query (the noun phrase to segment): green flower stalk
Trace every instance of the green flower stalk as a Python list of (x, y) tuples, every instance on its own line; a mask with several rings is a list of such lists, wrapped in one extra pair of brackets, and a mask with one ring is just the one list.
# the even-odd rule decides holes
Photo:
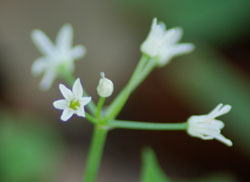
[(97, 177), (98, 169), (99, 171), (101, 159), (105, 143), (106, 137), (107, 137), (108, 129), (97, 124), (94, 129), (94, 131), (92, 139), (88, 156), (86, 163), (84, 177), (83, 181), (86, 182), (92, 182), (96, 181)]

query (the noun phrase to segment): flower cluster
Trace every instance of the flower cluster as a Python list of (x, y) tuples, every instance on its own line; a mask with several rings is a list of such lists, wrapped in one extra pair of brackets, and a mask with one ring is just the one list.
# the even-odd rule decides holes
[(105, 107), (106, 98), (111, 96), (114, 90), (114, 84), (110, 79), (106, 78), (103, 72), (100, 73), (100, 78), (96, 88), (99, 99), (96, 105), (84, 89), (79, 78), (75, 79), (73, 75), (74, 67), (74, 61), (84, 56), (86, 51), (84, 46), (79, 45), (72, 48), (73, 34), (73, 29), (71, 25), (65, 24), (59, 31), (54, 45), (41, 30), (34, 30), (32, 33), (32, 40), (43, 55), (34, 62), (32, 66), (32, 74), (37, 75), (44, 74), (40, 86), (44, 90), (49, 89), (56, 78), (62, 78), (70, 84), (72, 84), (72, 89), (67, 88), (64, 84), (59, 84), (59, 90), (64, 98), (52, 102), (55, 109), (62, 110), (60, 119), (65, 122), (69, 120), (73, 115), (77, 115), (78, 117), (85, 118), (95, 126), (93, 137), (90, 147), (90, 151), (88, 155), (85, 173), (83, 181), (90, 182), (96, 181), (96, 179), (106, 138), (108, 133), (112, 129), (117, 129), (121, 128), (125, 129), (162, 130), (185, 130), (190, 136), (199, 138), (205, 140), (210, 140), (215, 139), (229, 146), (233, 145), (232, 141), (221, 134), (221, 131), (224, 127), (224, 123), (216, 118), (227, 113), (231, 110), (231, 106), (220, 104), (208, 114), (204, 115), (195, 115), (190, 117), (186, 122), (180, 123), (153, 123), (138, 121), (119, 120), (117, 117), (126, 103), (129, 97), (139, 85), (150, 73), (154, 68), (163, 66), (169, 63), (171, 59), (179, 55), (187, 54), (194, 50), (194, 45), (191, 43), (179, 43), (183, 33), (182, 28), (173, 28), (167, 30), (165, 24), (154, 18), (151, 27), (151, 29), (145, 41), (142, 43), (140, 48), (142, 55), (128, 83), (114, 99), (109, 106)]
[[(152, 22), (151, 29), (146, 39), (141, 45), (142, 54), (147, 58), (146, 62), (139, 63), (139, 69), (133, 73), (138, 74), (134, 77), (136, 81), (129, 85), (129, 87), (121, 92), (107, 110), (107, 114), (101, 122), (106, 122), (105, 119), (114, 119), (117, 115), (125, 103), (129, 95), (131, 90), (133, 91), (136, 84), (144, 79), (146, 73), (149, 73), (150, 69), (146, 69), (149, 71), (144, 71), (145, 65), (150, 62), (155, 61), (156, 65), (160, 67), (165, 65), (171, 61), (171, 59), (179, 55), (186, 54), (194, 50), (194, 45), (191, 43), (179, 43), (183, 33), (182, 28), (174, 28), (167, 30), (165, 24), (154, 18)], [(66, 77), (73, 74), (74, 68), (74, 61), (84, 56), (86, 51), (84, 46), (79, 45), (72, 48), (73, 34), (73, 29), (71, 25), (65, 24), (60, 30), (57, 36), (55, 45), (53, 44), (45, 34), (39, 30), (34, 30), (32, 33), (32, 40), (43, 55), (34, 62), (32, 66), (32, 73), (35, 75), (44, 74), (40, 84), (41, 88), (45, 90), (50, 88), (54, 80), (59, 76)], [(232, 146), (232, 141), (224, 137), (221, 133), (224, 123), (221, 121), (216, 119), (217, 117), (227, 113), (231, 110), (231, 106), (227, 105), (219, 104), (216, 108), (206, 115), (191, 116), (185, 124), (188, 134), (192, 136), (207, 140), (215, 139), (220, 141), (229, 146)], [(61, 121), (67, 121), (75, 114), (80, 117), (86, 117), (85, 106), (91, 102), (91, 98), (84, 91), (80, 80), (79, 78), (75, 80), (71, 91), (64, 85), (60, 83), (59, 88), (64, 98), (56, 101), (52, 104), (56, 109), (63, 110), (61, 117)], [(105, 76), (102, 71), (101, 77), (97, 86), (96, 90), (101, 99), (96, 108), (92, 102), (89, 106), (90, 109), (95, 116), (88, 115), (94, 118), (94, 122), (96, 121), (94, 117), (99, 116), (106, 97), (108, 97), (112, 95), (114, 88), (113, 82)], [(139, 127), (136, 123), (128, 123), (122, 126)], [(143, 78), (139, 76), (143, 74)], [(121, 126), (119, 121), (117, 124)]]

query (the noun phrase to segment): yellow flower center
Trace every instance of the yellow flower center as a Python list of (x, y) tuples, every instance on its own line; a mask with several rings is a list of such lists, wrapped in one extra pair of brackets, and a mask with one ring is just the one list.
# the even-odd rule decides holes
[(80, 105), (80, 102), (77, 100), (72, 100), (69, 105), (69, 107), (73, 110), (75, 110), (79, 109)]

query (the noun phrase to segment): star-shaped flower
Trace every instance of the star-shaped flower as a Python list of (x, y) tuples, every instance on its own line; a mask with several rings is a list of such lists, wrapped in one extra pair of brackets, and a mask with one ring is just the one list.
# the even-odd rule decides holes
[(34, 43), (38, 49), (43, 55), (43, 56), (39, 58), (33, 63), (32, 68), (32, 74), (37, 75), (44, 74), (40, 84), (41, 89), (46, 90), (50, 88), (52, 84), (56, 77), (67, 72), (73, 72), (74, 68), (74, 61), (84, 56), (86, 51), (84, 46), (80, 45), (72, 47), (73, 35), (73, 29), (71, 25), (65, 24), (59, 31), (57, 35), (55, 44), (52, 43), (45, 33), (40, 30), (33, 30), (31, 36)]
[(225, 114), (229, 112), (231, 110), (231, 106), (227, 105), (219, 104), (216, 108), (206, 115), (191, 116), (188, 120), (188, 127), (187, 131), (189, 135), (200, 138), (204, 140), (210, 140), (215, 139), (229, 146), (233, 146), (232, 141), (226, 138), (221, 134), (221, 130), (224, 126), (224, 124), (222, 121), (215, 119), (215, 118)]
[(141, 46), (141, 51), (148, 56), (158, 61), (158, 66), (163, 66), (167, 64), (173, 57), (191, 52), (194, 48), (194, 45), (190, 43), (178, 43), (182, 36), (182, 29), (180, 28), (174, 28), (167, 30), (165, 24), (161, 22), (157, 22), (157, 18), (154, 18), (152, 23), (150, 32), (149, 32), (148, 36)]
[(53, 105), (56, 109), (63, 110), (61, 117), (62, 122), (63, 121), (67, 121), (73, 114), (75, 114), (81, 117), (85, 117), (85, 113), (84, 106), (88, 104), (91, 100), (91, 97), (84, 97), (83, 94), (83, 88), (81, 84), (79, 77), (74, 83), (73, 86), (72, 91), (62, 84), (59, 85), (59, 88), (61, 92), (65, 99), (58, 100), (53, 102)]

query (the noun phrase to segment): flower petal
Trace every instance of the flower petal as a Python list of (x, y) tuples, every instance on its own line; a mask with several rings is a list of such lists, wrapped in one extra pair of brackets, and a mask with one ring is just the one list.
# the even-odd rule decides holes
[(200, 134), (198, 135), (197, 136), (197, 137), (202, 139), (205, 140), (210, 140), (214, 139), (214, 137), (207, 135)]
[(71, 25), (69, 24), (65, 24), (59, 31), (57, 35), (56, 42), (57, 48), (62, 51), (66, 51), (70, 49), (72, 44), (73, 38), (73, 29)]
[(56, 73), (54, 71), (50, 70), (49, 70), (45, 72), (43, 77), (40, 83), (40, 88), (43, 90), (48, 90), (51, 86), (56, 77)]
[(231, 110), (232, 107), (229, 105), (224, 105), (223, 107), (223, 104), (218, 104), (215, 109), (214, 109), (208, 114), (212, 117), (215, 118), (219, 116), (223, 115), (227, 113)]
[(224, 128), (225, 125), (222, 121), (218, 120), (214, 120), (212, 121), (214, 126), (215, 127), (216, 127), (221, 130), (223, 128)]
[(190, 43), (181, 43), (183, 44), (179, 44), (170, 46), (166, 44), (165, 46), (161, 48), (159, 52), (160, 52), (160, 57), (159, 64), (160, 68), (161, 66), (165, 66), (173, 57), (189, 53), (194, 49), (194, 45)]
[(72, 59), (76, 60), (77, 59), (82, 58), (86, 53), (86, 48), (84, 46), (80, 45), (76, 46), (70, 51), (70, 52)]
[(191, 43), (181, 43), (183, 44), (178, 44), (172, 47), (171, 52), (172, 55), (174, 56), (181, 55), (189, 53), (194, 50), (194, 45)]
[(67, 100), (63, 99), (59, 100), (53, 102), (53, 106), (57, 109), (61, 109), (61, 110), (66, 108), (67, 106)]
[(91, 101), (91, 97), (84, 97), (81, 99), (81, 103), (82, 105), (86, 105)]
[(79, 98), (83, 96), (83, 87), (82, 86), (79, 78), (77, 78), (73, 85), (73, 86), (72, 90), (74, 95)]
[(32, 65), (31, 70), (32, 74), (34, 75), (38, 75), (45, 71), (48, 63), (47, 61), (48, 61), (46, 58), (42, 57), (37, 59), (36, 59)]
[(151, 28), (151, 30), (155, 28), (157, 25), (157, 18), (155, 16), (152, 21)]
[(224, 138), (224, 136), (220, 134), (214, 138), (218, 139), (217, 140), (227, 145), (228, 146), (232, 146), (233, 144), (231, 140), (226, 138), (225, 136)]
[(73, 95), (72, 91), (62, 84), (59, 84), (59, 88), (61, 92), (65, 99), (72, 99)]
[(218, 112), (220, 112), (218, 111), (222, 108), (223, 104), (221, 103), (217, 105), (209, 114), (210, 115), (214, 115)]
[(82, 107), (77, 111), (77, 115), (81, 117), (85, 117), (85, 112), (84, 107)]
[(217, 117), (223, 115), (227, 113), (231, 110), (232, 106), (230, 105), (224, 105), (220, 110), (220, 112), (216, 114), (218, 114), (219, 115), (215, 117)]
[(165, 43), (169, 45), (171, 45), (177, 43), (181, 38), (183, 34), (183, 30), (179, 27), (175, 27), (177, 28), (172, 28), (167, 31), (166, 32), (163, 38)]
[(71, 116), (75, 113), (71, 110), (69, 109), (64, 109), (62, 113), (61, 118), (62, 121), (66, 121), (71, 117), (73, 117)]
[(220, 133), (220, 130), (216, 128), (212, 127), (200, 127), (198, 131), (196, 132), (198, 132), (205, 136), (210, 136), (214, 138)]
[(157, 22), (157, 20), (155, 21), (153, 20), (152, 26), (149, 36), (163, 36), (166, 30), (166, 26), (165, 23), (161, 22)]
[(54, 45), (52, 43), (48, 37), (47, 37), (45, 33), (39, 30), (33, 30), (31, 36), (34, 43), (42, 54), (49, 56), (53, 55), (53, 53), (55, 49)]

